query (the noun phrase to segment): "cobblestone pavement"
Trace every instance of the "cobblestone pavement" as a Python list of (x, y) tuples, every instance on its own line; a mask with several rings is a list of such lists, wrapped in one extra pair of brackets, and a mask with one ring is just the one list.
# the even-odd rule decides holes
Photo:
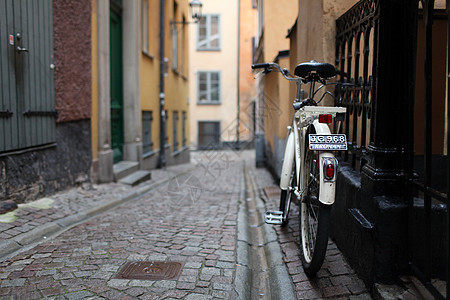
[[(277, 233), (279, 242), (284, 255), (284, 260), (286, 264), (293, 283), (295, 287), (296, 294), (298, 299), (372, 299), (364, 284), (349, 266), (335, 244), (330, 240), (328, 246), (325, 260), (322, 268), (318, 273), (316, 278), (308, 278), (303, 271), (299, 251), (299, 210), (297, 205), (291, 205), (288, 226), (284, 227), (278, 226), (274, 226)], [(280, 191), (273, 178), (267, 170), (252, 168), (253, 176), (255, 178), (260, 189), (260, 194), (264, 201), (267, 209), (274, 210), (278, 210), (279, 204)]]
[[(64, 232), (58, 236), (0, 263), (0, 294), (3, 298), (34, 299), (45, 297), (73, 299), (95, 298), (118, 299), (213, 299), (232, 299), (237, 297), (233, 290), (232, 284), (236, 262), (236, 219), (243, 172), (243, 159), (233, 153), (210, 152), (202, 154), (198, 162), (194, 153), (190, 167), (195, 166), (195, 170), (176, 177), (141, 197), (123, 204)], [(184, 266), (178, 280), (161, 280), (157, 281), (113, 279), (115, 275), (126, 261), (172, 261), (183, 262)], [(93, 194), (79, 189), (51, 197), (64, 201), (68, 197), (75, 201), (69, 201), (69, 208), (60, 209), (59, 203), (49, 210), (40, 210), (44, 216), (60, 217), (76, 208), (76, 200), (91, 201), (85, 197), (92, 196), (94, 202), (104, 191), (106, 197), (115, 192), (127, 193), (129, 188), (113, 184), (106, 187), (99, 186)], [(27, 225), (22, 216), (36, 217), (36, 213), (30, 210), (28, 214), (20, 215), (7, 232)]]
[[(0, 216), (0, 241), (10, 239), (32, 230), (41, 225), (66, 217), (73, 215), (83, 210), (97, 207), (100, 203), (116, 198), (121, 195), (125, 195), (145, 186), (149, 183), (145, 182), (137, 186), (133, 187), (117, 183), (98, 185), (83, 184), (82, 186), (58, 193), (50, 197), (41, 199), (31, 204), (19, 204), (19, 208), (13, 212)], [(185, 172), (194, 167), (190, 163), (166, 168), (166, 170), (152, 170), (152, 182), (157, 182), (169, 178), (179, 172)]]
[[(273, 186), (274, 182), (266, 170), (254, 168), (254, 153), (250, 151), (239, 152), (223, 151), (219, 152), (193, 152), (190, 164), (152, 171), (152, 181), (169, 180), (164, 184), (160, 184), (142, 196), (124, 203), (40, 243), (0, 262), (0, 299), (38, 299), (42, 298), (63, 299), (237, 299), (238, 295), (233, 284), (236, 276), (236, 260), (237, 216), (244, 176), (244, 163), (257, 182), (261, 196), (263, 187)], [(298, 227), (298, 213), (294, 208), (288, 228), (275, 227), (287, 267), (299, 299), (328, 298), (339, 298), (370, 299), (362, 283), (348, 266), (336, 247), (331, 242), (324, 266), (316, 279), (308, 279), (303, 273), (298, 255), (297, 237)], [(69, 216), (87, 207), (93, 208), (106, 199), (126, 194), (151, 184), (147, 182), (133, 188), (119, 184), (111, 184), (77, 188), (51, 196), (51, 208), (27, 206), (16, 212), (17, 219), (8, 223), (0, 223), (0, 241), (14, 238), (48, 222)], [(125, 263), (132, 261), (173, 261), (185, 263), (177, 280), (156, 280), (114, 279), (117, 273)], [(277, 199), (266, 197), (266, 205), (270, 208), (276, 206)]]

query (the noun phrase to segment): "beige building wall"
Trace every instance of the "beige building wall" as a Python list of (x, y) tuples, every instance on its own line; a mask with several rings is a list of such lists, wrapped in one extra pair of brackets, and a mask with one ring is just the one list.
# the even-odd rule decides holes
[(251, 141), (254, 136), (254, 132), (253, 107), (252, 102), (256, 96), (256, 82), (251, 69), (251, 65), (253, 61), (253, 52), (256, 27), (256, 6), (253, 8), (254, 0), (240, 0), (240, 17), (239, 28), (240, 32), (239, 49), (239, 109), (240, 107), (239, 116), (240, 121), (239, 128), (239, 141)]
[(295, 56), (299, 62), (309, 61), (313, 59), (319, 61), (326, 62), (334, 64), (335, 58), (335, 38), (336, 34), (335, 21), (338, 18), (359, 1), (354, 0), (298, 0), (297, 37), (297, 46)]
[(280, 51), (289, 49), (289, 41), (286, 37), (289, 29), (295, 23), (298, 13), (298, 3), (290, 0), (280, 0), (276, 1), (264, 0), (258, 0), (258, 13), (257, 46), (259, 50), (256, 55), (257, 62), (266, 62), (273, 61)]
[[(292, 102), (289, 98), (289, 82), (285, 81), (281, 74), (274, 72), (258, 79), (257, 98), (257, 131), (258, 137), (263, 133), (265, 137), (264, 156), (267, 158), (266, 163), (269, 168), (273, 170), (275, 174), (279, 173), (281, 158), (284, 148), (286, 133), (286, 127), (289, 123), (291, 117), (289, 113), (289, 107)], [(293, 26), (297, 18), (298, 10), (298, 2), (286, 0), (275, 1), (265, 0), (258, 0), (257, 29), (257, 47), (254, 59), (259, 63), (276, 61), (284, 68), (289, 67), (289, 53), (285, 51), (289, 49), (289, 39), (286, 37), (290, 28)], [(260, 165), (262, 157), (260, 154), (262, 145), (259, 142), (256, 146), (256, 164)]]
[[(276, 148), (276, 139), (285, 139), (287, 135), (287, 126), (291, 125), (292, 120), (291, 116), (293, 111), (292, 104), (293, 101), (289, 98), (289, 87), (290, 83), (282, 77), (280, 73), (276, 72), (273, 72), (266, 75), (265, 94), (266, 109), (265, 114), (265, 125), (266, 139), (272, 150)], [(283, 68), (289, 68), (289, 57), (287, 56), (276, 60), (276, 62)]]
[[(238, 24), (237, 20), (238, 12), (238, 1), (209, 0), (204, 2), (202, 12), (203, 16), (212, 14), (215, 15), (220, 15), (220, 50), (207, 50), (201, 51), (197, 50), (198, 28), (198, 24), (189, 26), (189, 36), (190, 34), (189, 48), (190, 58), (189, 56), (190, 98), (190, 136), (191, 148), (196, 149), (198, 141), (198, 121), (220, 121), (221, 142), (236, 141), (237, 114), (238, 76), (238, 46), (237, 42), (238, 30)], [(220, 86), (220, 98), (221, 100), (219, 104), (197, 104), (198, 92), (198, 71), (216, 71), (220, 72), (221, 83)]]

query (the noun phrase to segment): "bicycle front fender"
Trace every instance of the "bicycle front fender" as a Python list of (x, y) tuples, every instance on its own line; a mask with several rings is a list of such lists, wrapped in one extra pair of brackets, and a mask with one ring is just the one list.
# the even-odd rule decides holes
[(292, 169), (294, 161), (294, 154), (295, 150), (294, 141), (295, 143), (294, 136), (294, 132), (291, 130), (288, 136), (285, 149), (282, 167), (282, 170), (280, 176), (280, 188), (283, 190), (287, 190), (291, 174), (292, 174)]

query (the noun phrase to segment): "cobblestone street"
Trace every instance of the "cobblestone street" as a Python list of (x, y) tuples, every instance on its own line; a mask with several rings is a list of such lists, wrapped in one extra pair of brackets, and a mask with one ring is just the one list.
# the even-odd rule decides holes
[[(15, 215), (16, 219), (1, 219), (0, 228), (1, 243), (6, 246), (19, 245), (21, 249), (0, 260), (0, 299), (38, 299), (42, 298), (67, 299), (246, 299), (245, 289), (255, 289), (255, 283), (245, 282), (252, 277), (244, 276), (238, 269), (252, 269), (241, 261), (239, 228), (245, 226), (238, 217), (247, 197), (245, 181), (246, 176), (254, 180), (257, 200), (268, 208), (275, 208), (278, 200), (276, 194), (267, 193), (276, 185), (267, 170), (254, 168), (254, 151), (218, 151), (192, 152), (190, 164), (152, 171), (152, 180), (145, 182), (134, 188), (115, 184), (76, 188), (50, 197), (49, 207), (23, 206)], [(298, 210), (294, 205), (290, 218), (289, 226), (285, 228), (259, 224), (262, 229), (275, 230), (287, 277), (281, 277), (298, 299), (330, 298), (355, 299), (371, 299), (363, 284), (346, 263), (336, 246), (330, 241), (325, 263), (317, 278), (310, 279), (303, 273), (298, 252)], [(134, 261), (182, 262), (183, 266), (179, 278), (168, 280), (117, 279), (117, 274), (126, 263)], [(53, 235), (37, 237), (38, 229), (49, 223), (56, 223), (62, 228)], [(70, 223), (70, 217), (83, 211), (90, 211), (85, 216)], [(276, 299), (266, 294), (256, 295), (252, 294), (251, 299)], [(115, 198), (127, 199), (119, 203), (113, 202)], [(27, 243), (26, 236), (37, 235)], [(66, 227), (61, 226), (65, 222), (72, 225)], [(253, 250), (257, 245), (250, 245)]]

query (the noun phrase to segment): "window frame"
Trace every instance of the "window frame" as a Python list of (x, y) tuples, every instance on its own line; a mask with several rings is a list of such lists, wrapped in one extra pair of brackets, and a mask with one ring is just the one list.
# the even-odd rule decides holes
[[(219, 14), (204, 14), (206, 15), (202, 15), (202, 17), (197, 25), (197, 32), (196, 47), (197, 51), (220, 51), (221, 49), (221, 40), (222, 42), (221, 34), (221, 15)], [(211, 39), (212, 41), (211, 34), (211, 20), (213, 17), (217, 17), (218, 21), (217, 28), (218, 26), (218, 46), (216, 47), (211, 47)], [(200, 30), (201, 22), (204, 18), (206, 21), (206, 46), (200, 45), (204, 42), (202, 41), (204, 40), (200, 41)]]
[(178, 68), (178, 30), (176, 24), (174, 24), (173, 23), (171, 33), (172, 31), (172, 69), (176, 71)]
[[(222, 131), (222, 125), (220, 120), (198, 120), (197, 123), (197, 149), (201, 150), (212, 149), (220, 149), (221, 147), (222, 141), (221, 137)], [(216, 145), (214, 144), (208, 143), (204, 145), (200, 145), (200, 136), (204, 136), (204, 134), (200, 134), (201, 123), (213, 123), (217, 125), (217, 129), (218, 129), (215, 135), (213, 135), (219, 139), (217, 139), (217, 143)]]
[[(197, 101), (196, 101), (198, 105), (220, 105), (221, 103), (222, 97), (221, 93), (222, 89), (222, 72), (220, 71), (215, 70), (207, 71), (202, 70), (197, 72)], [(207, 89), (207, 100), (205, 101), (200, 101), (200, 74), (205, 73), (207, 77), (206, 83)], [(217, 74), (218, 76), (218, 99), (216, 100), (211, 100), (211, 75), (213, 74)]]
[(142, 14), (141, 27), (142, 33), (141, 40), (142, 38), (141, 45), (141, 49), (144, 54), (150, 55), (150, 51), (149, 24), (149, 0), (142, 0)]
[(187, 143), (186, 134), (186, 129), (187, 113), (186, 111), (182, 111), (182, 148), (186, 147), (186, 141)]
[[(142, 110), (141, 115), (142, 113), (141, 119), (142, 117), (142, 142), (143, 156), (145, 157), (148, 155), (152, 154), (154, 151), (153, 147), (154, 143), (153, 142), (152, 131), (153, 119), (154, 121), (153, 115), (153, 111), (149, 110)], [(145, 120), (149, 120), (149, 127), (148, 125), (149, 134), (147, 135), (143, 134), (146, 132), (144, 132), (147, 128), (144, 121), (147, 121)], [(148, 116), (146, 119), (144, 115), (147, 114), (148, 112)], [(147, 143), (147, 142), (147, 137), (148, 135), (149, 143)]]
[(172, 113), (173, 117), (172, 124), (172, 138), (173, 144), (172, 142), (173, 151), (174, 153), (178, 151), (179, 150), (178, 131), (178, 124), (179, 116), (178, 111), (173, 111)]
[(186, 40), (187, 42), (186, 35), (187, 25), (185, 25), (186, 21), (186, 19), (184, 15), (183, 14), (182, 19), (183, 24), (181, 30), (181, 40), (179, 44), (181, 48), (179, 52), (181, 57), (180, 56), (179, 69), (180, 73), (183, 77), (186, 73), (187, 75), (186, 66)]

